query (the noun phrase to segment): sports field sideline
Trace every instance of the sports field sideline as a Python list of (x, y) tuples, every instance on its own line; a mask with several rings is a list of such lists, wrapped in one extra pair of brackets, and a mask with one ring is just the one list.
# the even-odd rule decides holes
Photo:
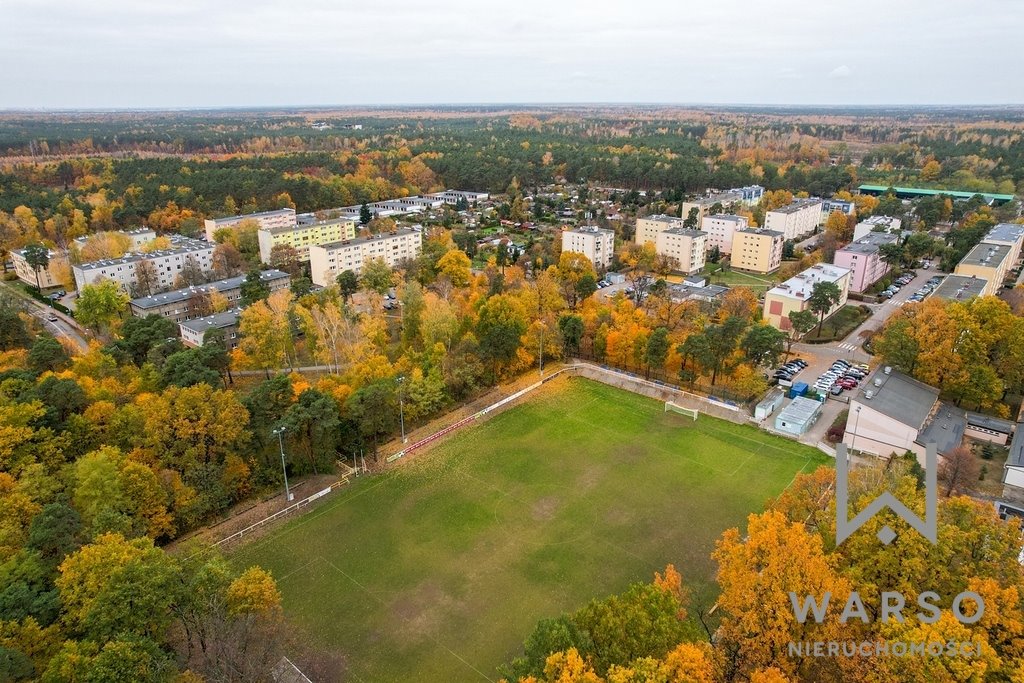
[(346, 656), (352, 681), (477, 681), (497, 679), (496, 666), (515, 655), (538, 619), (557, 615), (651, 576), (669, 562), (675, 563), (691, 588), (708, 600), (713, 592), (714, 566), (709, 557), (717, 537), (783, 490), (799, 471), (810, 471), (830, 459), (816, 450), (757, 430), (701, 415), (698, 420), (663, 411), (663, 403), (580, 378), (564, 378), (511, 409), (458, 434), (409, 463), (378, 476), (361, 478), (313, 511), (233, 554), (237, 565), (261, 564), (277, 577), (287, 613), (315, 639)]

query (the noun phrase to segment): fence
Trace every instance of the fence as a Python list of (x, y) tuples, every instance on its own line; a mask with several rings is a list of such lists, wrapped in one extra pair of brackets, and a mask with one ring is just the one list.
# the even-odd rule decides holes
[(213, 547), (217, 548), (240, 539), (244, 536), (252, 533), (257, 530), (298, 510), (327, 495), (336, 489), (349, 483), (349, 477), (345, 476), (340, 480), (302, 500), (264, 518), (253, 524), (214, 543)]

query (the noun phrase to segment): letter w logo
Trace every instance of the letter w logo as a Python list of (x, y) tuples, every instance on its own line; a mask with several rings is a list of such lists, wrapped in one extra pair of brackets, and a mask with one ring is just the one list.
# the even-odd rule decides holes
[[(936, 444), (926, 444), (926, 519), (922, 520), (888, 491), (879, 496), (851, 520), (848, 519), (848, 456), (846, 444), (839, 444), (837, 448), (836, 466), (837, 490), (837, 545), (842, 543), (876, 514), (886, 507), (934, 544), (937, 543), (937, 461)], [(897, 537), (895, 533), (887, 524), (877, 534), (880, 541), (887, 545)]]

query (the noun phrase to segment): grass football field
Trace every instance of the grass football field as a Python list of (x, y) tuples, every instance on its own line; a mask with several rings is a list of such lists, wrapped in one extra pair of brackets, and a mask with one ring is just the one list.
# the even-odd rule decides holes
[(701, 415), (698, 420), (663, 411), (663, 403), (580, 378), (558, 380), (518, 406), (457, 434), (414, 461), (379, 476), (361, 478), (313, 511), (234, 553), (232, 560), (241, 567), (256, 563), (272, 571), (282, 591), (286, 613), (316, 641), (344, 655), (353, 681), (480, 681), (497, 679), (496, 667), (518, 653), (521, 644), (539, 618), (555, 616), (622, 589), (634, 581), (650, 581), (654, 571), (674, 562), (693, 591), (708, 598), (713, 594), (714, 565), (709, 556), (722, 530), (745, 524), (745, 518), (787, 487), (798, 471), (811, 471), (828, 459), (816, 450), (757, 430)]

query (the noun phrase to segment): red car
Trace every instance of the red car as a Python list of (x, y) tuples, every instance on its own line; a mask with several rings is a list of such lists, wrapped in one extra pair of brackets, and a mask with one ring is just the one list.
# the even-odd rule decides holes
[(851, 378), (842, 378), (837, 383), (845, 389), (850, 390), (855, 388), (859, 385), (856, 381)]

